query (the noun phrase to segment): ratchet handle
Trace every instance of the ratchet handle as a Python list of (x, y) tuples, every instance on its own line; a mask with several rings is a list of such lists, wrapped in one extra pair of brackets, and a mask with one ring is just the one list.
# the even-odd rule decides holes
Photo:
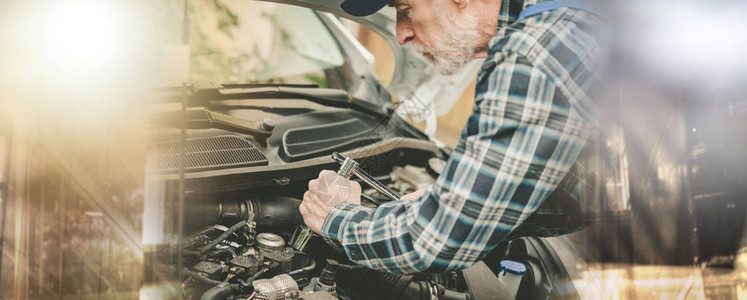
[[(352, 168), (352, 173), (391, 200), (400, 200), (400, 196), (396, 193), (377, 180), (372, 176), (366, 172), (362, 169), (358, 167), (358, 163), (354, 163), (356, 164)], [(345, 167), (345, 163), (350, 160), (352, 161), (352, 159), (345, 157), (337, 152), (332, 153), (332, 158), (336, 161), (340, 163)]]

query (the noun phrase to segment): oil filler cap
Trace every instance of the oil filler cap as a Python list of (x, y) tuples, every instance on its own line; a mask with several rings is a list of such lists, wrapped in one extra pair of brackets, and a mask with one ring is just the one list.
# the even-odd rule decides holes
[(259, 247), (263, 249), (270, 250), (276, 250), (283, 251), (285, 244), (283, 238), (276, 234), (270, 233), (260, 233), (256, 235), (255, 239)]
[(511, 260), (502, 260), (500, 263), (500, 269), (499, 274), (501, 273), (505, 275), (507, 271), (508, 272), (509, 272), (516, 275), (522, 275), (526, 273), (526, 267), (523, 263)]

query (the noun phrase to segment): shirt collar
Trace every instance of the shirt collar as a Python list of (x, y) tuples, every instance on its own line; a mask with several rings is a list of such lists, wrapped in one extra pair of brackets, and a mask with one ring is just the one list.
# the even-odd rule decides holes
[(517, 21), (519, 15), (527, 6), (546, 1), (547, 0), (501, 0), (501, 7), (499, 15), (498, 24), (499, 29)]

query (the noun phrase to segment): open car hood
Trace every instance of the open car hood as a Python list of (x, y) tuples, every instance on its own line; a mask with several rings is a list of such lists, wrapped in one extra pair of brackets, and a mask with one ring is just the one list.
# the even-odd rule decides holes
[(345, 13), (340, 6), (343, 0), (260, 0), (262, 1), (282, 3), (305, 7), (329, 13), (352, 20), (375, 32), (385, 39), (392, 50), (394, 58), (394, 66), (392, 78), (387, 89), (398, 97), (404, 106), (398, 113), (407, 114), (419, 121), (427, 121), (426, 133), (431, 136), (435, 131), (435, 118), (439, 115), (446, 114), (473, 79), (483, 60), (476, 60), (469, 63), (453, 74), (448, 76), (437, 73), (428, 61), (410, 48), (399, 45), (396, 38), (396, 25), (395, 12), (394, 8), (386, 7), (371, 16), (357, 17)]

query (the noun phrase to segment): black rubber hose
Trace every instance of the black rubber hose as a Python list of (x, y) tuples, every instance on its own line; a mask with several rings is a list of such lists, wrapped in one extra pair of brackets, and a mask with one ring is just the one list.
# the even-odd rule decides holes
[(337, 273), (340, 264), (336, 261), (331, 259), (327, 259), (327, 264), (322, 271), (319, 277), (319, 282), (325, 285), (330, 286), (335, 286), (335, 277)]
[(339, 285), (352, 284), (360, 289), (361, 293), (369, 296), (373, 299), (398, 299), (413, 280), (413, 275), (403, 275), (384, 272), (367, 269), (359, 269), (357, 270), (349, 270), (345, 275), (338, 278), (340, 280)]
[(210, 300), (225, 299), (233, 293), (241, 290), (240, 285), (236, 284), (222, 283), (215, 286), (208, 290), (201, 296), (200, 300)]
[(189, 224), (191, 229), (195, 230), (202, 227), (217, 224), (227, 225), (250, 219), (250, 213), (254, 214), (254, 220), (259, 228), (283, 230), (294, 230), (298, 225), (303, 224), (303, 220), (298, 209), (301, 203), (301, 200), (289, 197), (277, 196), (252, 196), (247, 199), (240, 196), (229, 196), (228, 199), (213, 200), (205, 195), (205, 198), (198, 201), (188, 209), (186, 218), (193, 221)]
[(435, 287), (437, 291), (439, 299), (448, 300), (466, 300), (470, 299), (469, 294), (448, 290), (440, 284), (423, 281), (414, 281), (414, 276), (389, 273), (367, 269), (349, 269), (343, 268), (344, 264), (338, 266), (343, 274), (337, 278), (340, 286), (351, 286), (359, 293), (367, 298), (374, 299), (415, 300), (428, 300), (432, 299), (432, 288)]
[(246, 281), (238, 280), (242, 285), (247, 286), (251, 286), (254, 280), (255, 280), (266, 273), (268, 271), (277, 267), (277, 263), (271, 263), (270, 265), (265, 267), (247, 279)]
[(241, 228), (247, 226), (246, 221), (240, 221), (232, 226), (226, 231), (218, 237), (210, 242), (210, 243), (200, 248), (198, 251), (200, 255), (203, 255), (209, 251), (214, 247), (227, 238), (236, 231)]
[(206, 196), (198, 197), (190, 201), (191, 205), (185, 209), (185, 219), (191, 221), (186, 224), (190, 231), (195, 231), (205, 227), (217, 224), (228, 226), (242, 220), (247, 220), (249, 216), (249, 204), (239, 196), (228, 196), (223, 198), (215, 199), (219, 196)]
[(301, 201), (294, 198), (279, 196), (268, 196), (250, 200), (253, 212), (255, 213), (255, 221), (258, 229), (266, 229), (291, 230), (295, 229), (298, 225), (303, 224), (303, 219), (300, 213), (299, 208)]
[(401, 300), (429, 300), (433, 297), (431, 288), (435, 285), (438, 295), (435, 295), (441, 300), (468, 300), (471, 298), (468, 294), (445, 289), (442, 285), (423, 281), (413, 281), (408, 285), (400, 295), (398, 295), (396, 299)]
[(200, 282), (210, 285), (217, 285), (223, 283), (222, 281), (216, 280), (211, 279), (202, 274), (201, 273), (192, 271), (186, 268), (185, 268), (183, 272), (183, 273), (187, 275), (192, 276), (192, 278)]
[(220, 249), (212, 251), (211, 251), (206, 255), (209, 257), (213, 257), (227, 254), (231, 254), (233, 259), (233, 256), (235, 256), (235, 255), (231, 249)]

